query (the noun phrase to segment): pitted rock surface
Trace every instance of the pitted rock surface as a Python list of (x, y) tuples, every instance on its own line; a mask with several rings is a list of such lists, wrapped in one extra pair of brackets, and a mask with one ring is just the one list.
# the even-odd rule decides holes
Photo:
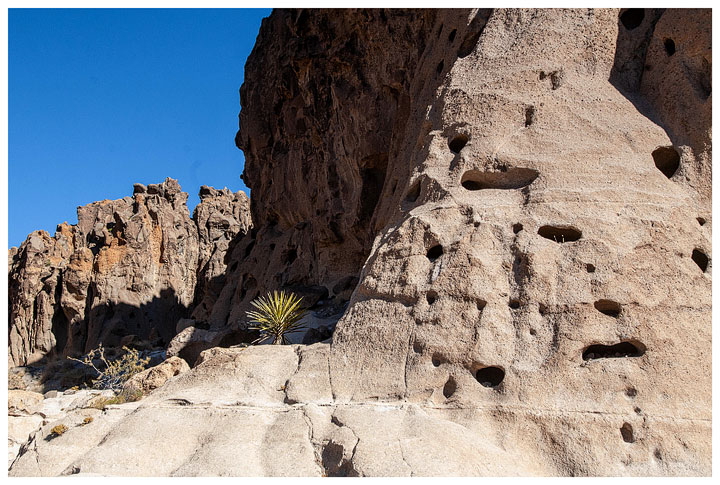
[[(610, 476), (711, 475), (711, 43), (709, 10), (647, 9), (457, 10), (277, 10), (265, 20), (246, 68), (237, 145), (246, 153), (244, 180), (252, 190), (253, 231), (228, 243), (226, 276), (212, 308), (205, 308), (208, 326), (194, 341), (211, 341), (231, 328), (242, 330), (248, 301), (267, 289), (296, 287), (317, 296), (317, 305), (348, 303), (329, 344), (201, 349), (194, 368), (170, 380), (135, 407), (115, 406), (89, 427), (45, 443), (40, 434), (26, 444), (10, 470), (10, 475), (106, 474), (125, 475), (273, 475), (356, 476), (469, 475)], [(180, 443), (171, 450), (154, 446), (156, 440)], [(189, 326), (181, 333), (191, 342), (197, 327)], [(36, 237), (27, 247), (45, 244)]]

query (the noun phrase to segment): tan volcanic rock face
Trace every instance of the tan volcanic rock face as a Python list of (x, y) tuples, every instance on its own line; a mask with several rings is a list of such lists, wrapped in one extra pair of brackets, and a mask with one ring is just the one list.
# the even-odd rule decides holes
[[(427, 93), (422, 144), (410, 145), (391, 161), (382, 198), (391, 222), (376, 239), (348, 311), (338, 325), (331, 352), (331, 378), (334, 396), (340, 400), (395, 399), (472, 409), (519, 437), (527, 427), (558, 443), (568, 473), (603, 474), (609, 463), (585, 461), (571, 430), (582, 428), (584, 449), (650, 474), (665, 446), (680, 454), (670, 461), (698, 464), (697, 472), (709, 469), (711, 377), (711, 280), (709, 270), (710, 231), (696, 219), (710, 213), (708, 183), (681, 178), (681, 173), (711, 173), (707, 152), (694, 157), (682, 140), (709, 139), (709, 101), (677, 77), (671, 97), (693, 97), (687, 104), (697, 106), (696, 124), (684, 123), (685, 132), (675, 140), (643, 114), (608, 80), (617, 55), (612, 48), (623, 27), (614, 11), (493, 11), (472, 54), (454, 61), (439, 89)], [(659, 146), (679, 157), (683, 170), (669, 178), (657, 164)], [(709, 32), (696, 28), (690, 55), (710, 49)], [(425, 64), (447, 62), (447, 45), (439, 45), (424, 58)], [(679, 13), (678, 20), (695, 26), (710, 12)], [(658, 85), (649, 103), (670, 107)], [(659, 22), (674, 23), (676, 13), (667, 10)], [(650, 92), (653, 80), (644, 80), (643, 90)], [(642, 93), (631, 93), (633, 100), (643, 100)], [(403, 138), (415, 141), (415, 129)], [(674, 114), (667, 107), (660, 118)]]
[(142, 339), (160, 338), (166, 345), (173, 338), (177, 321), (188, 314), (196, 296), (211, 298), (216, 280), (224, 271), (223, 255), (230, 239), (248, 230), (250, 223), (247, 196), (203, 187), (202, 200), (191, 220), (186, 205), (187, 197), (175, 180), (167, 179), (164, 183), (145, 186), (136, 183), (134, 197), (97, 202), (78, 208), (78, 225), (60, 224), (54, 238), (43, 231), (33, 232), (18, 250), (10, 252), (10, 316), (9, 359), (11, 366), (31, 363), (46, 355), (63, 355), (86, 352), (102, 342), (106, 346), (118, 345), (124, 336), (135, 335)]
[[(254, 232), (229, 244), (226, 280), (209, 313), (210, 333), (231, 326), (242, 327), (245, 306), (258, 292), (279, 287), (325, 288), (328, 298), (353, 291), (330, 344), (206, 350), (193, 369), (168, 381), (139, 404), (116, 406), (87, 426), (45, 443), (45, 429), (23, 447), (9, 474), (414, 476), (447, 475), (635, 475), (711, 475), (711, 115), (709, 10), (501, 10), (276, 11), (264, 23), (246, 69), (238, 143), (246, 153), (245, 181), (253, 191)], [(157, 448), (156, 440), (178, 442), (175, 448)], [(184, 336), (202, 340), (199, 331), (186, 327)]]

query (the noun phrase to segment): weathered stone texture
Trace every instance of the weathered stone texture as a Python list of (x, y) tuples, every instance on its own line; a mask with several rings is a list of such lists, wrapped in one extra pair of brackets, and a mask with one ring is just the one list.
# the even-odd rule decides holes
[(169, 178), (161, 184), (135, 185), (133, 196), (113, 201), (107, 200), (78, 207), (78, 225), (60, 224), (53, 238), (43, 231), (36, 231), (16, 250), (10, 252), (11, 265), (9, 269), (10, 297), (9, 361), (12, 366), (35, 362), (46, 355), (63, 355), (86, 352), (102, 342), (106, 346), (117, 346), (129, 334), (166, 346), (174, 336), (178, 320), (190, 314), (196, 295), (212, 298), (214, 280), (224, 272), (223, 255), (230, 239), (247, 231), (250, 225), (247, 196), (205, 187), (201, 191), (202, 200), (191, 219), (186, 205), (187, 197), (175, 180)]
[[(278, 10), (265, 20), (246, 70), (237, 143), (246, 153), (245, 182), (253, 191), (251, 233), (228, 244), (226, 276), (213, 306), (201, 309), (209, 329), (188, 326), (180, 333), (199, 355), (195, 367), (154, 392), (135, 412), (121, 407), (101, 420), (78, 448), (62, 457), (38, 435), (15, 462), (11, 476), (84, 473), (183, 475), (711, 475), (711, 155), (710, 12), (705, 10), (619, 9), (496, 10), (370, 11)], [(246, 304), (260, 292), (280, 287), (295, 288), (319, 302), (350, 300), (329, 344), (200, 350), (232, 329), (243, 330)], [(45, 240), (39, 236), (18, 254), (35, 258)], [(240, 460), (227, 460), (228, 443), (241, 444)], [(181, 443), (169, 452), (151, 445), (157, 439)], [(290, 450), (293, 468), (277, 460), (277, 449)]]

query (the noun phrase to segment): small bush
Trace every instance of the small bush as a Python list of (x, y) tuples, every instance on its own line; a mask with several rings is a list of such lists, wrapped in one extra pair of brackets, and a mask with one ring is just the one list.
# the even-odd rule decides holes
[[(141, 358), (138, 350), (125, 347), (121, 348), (126, 352), (120, 357), (112, 360), (108, 360), (105, 355), (105, 350), (101, 344), (98, 348), (91, 351), (81, 360), (69, 356), (68, 359), (74, 360), (92, 368), (98, 377), (92, 381), (92, 387), (96, 389), (118, 391), (122, 389), (123, 385), (129, 378), (145, 369), (151, 357)], [(102, 363), (99, 369), (95, 364), (95, 359), (99, 359)]]
[(81, 426), (83, 426), (89, 424), (92, 422), (93, 422), (94, 418), (90, 416), (86, 416), (81, 424)]
[(67, 425), (61, 424), (56, 426), (51, 429), (51, 434), (55, 436), (60, 436), (65, 433), (68, 429)]
[(250, 329), (260, 331), (261, 337), (252, 343), (262, 342), (272, 338), (274, 344), (287, 344), (288, 340), (285, 335), (303, 330), (306, 326), (300, 322), (307, 312), (299, 306), (302, 299), (297, 297), (293, 292), (289, 293), (274, 291), (264, 296), (250, 302), (259, 311), (251, 311), (246, 313), (252, 323), (256, 323)]
[(143, 396), (142, 391), (138, 391), (132, 394), (129, 394), (125, 392), (122, 392), (112, 397), (99, 397), (95, 399), (90, 403), (90, 407), (101, 410), (105, 410), (107, 406), (112, 405), (119, 404), (123, 404), (129, 402), (134, 402), (140, 400)]

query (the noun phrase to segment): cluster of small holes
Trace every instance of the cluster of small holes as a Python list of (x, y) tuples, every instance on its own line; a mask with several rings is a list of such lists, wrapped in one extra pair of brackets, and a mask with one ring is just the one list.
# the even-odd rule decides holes
[[(644, 348), (639, 348), (628, 342), (622, 342), (613, 346), (596, 345), (588, 347), (582, 356), (586, 360), (598, 357), (588, 350), (595, 350), (601, 357), (616, 356), (614, 357), (639, 356), (644, 355)], [(656, 165), (668, 178), (672, 177), (679, 167), (680, 156), (674, 147), (661, 147), (652, 152)], [(576, 241), (582, 237), (582, 232), (571, 227), (542, 226), (537, 232), (541, 236), (559, 243)], [(486, 367), (477, 371), (476, 378), (485, 387), (496, 387), (504, 379), (505, 371), (498, 367)], [(625, 29), (632, 30), (642, 24), (645, 14), (643, 9), (628, 9), (619, 17)], [(598, 300), (594, 305), (599, 312), (615, 318), (619, 317), (622, 311), (619, 303), (608, 300)], [(460, 134), (450, 140), (448, 146), (453, 153), (458, 154), (465, 146), (469, 140), (468, 135)], [(704, 273), (709, 260), (703, 252), (695, 248), (692, 258)], [(635, 442), (632, 426), (628, 423), (624, 423), (620, 433), (626, 442)], [(447, 399), (456, 392), (457, 384), (451, 376), (444, 386), (443, 393)], [(525, 109), (525, 126), (528, 127), (533, 124), (535, 117), (535, 108), (531, 105)], [(442, 255), (442, 247), (438, 245), (428, 250), (427, 256), (430, 261), (434, 261)], [(675, 45), (673, 39), (665, 39), (664, 44), (668, 56), (675, 54)], [(484, 188), (477, 182), (465, 180), (462, 185), (469, 190), (477, 190)], [(433, 304), (437, 298), (437, 293), (430, 291), (426, 296), (429, 304)], [(517, 309), (521, 306), (518, 299), (510, 299), (509, 303), (510, 309)], [(593, 263), (585, 263), (585, 270), (589, 273), (593, 273), (597, 270)], [(517, 234), (523, 230), (523, 224), (517, 223), (512, 226), (513, 233)], [(443, 362), (436, 353), (432, 358), (433, 365), (437, 367)], [(633, 388), (628, 388), (625, 393), (630, 397), (635, 397), (637, 391)], [(476, 305), (481, 312), (487, 302), (480, 299)], [(540, 315), (546, 315), (547, 307), (540, 303), (539, 309)], [(696, 221), (702, 226), (707, 221), (699, 216)], [(449, 42), (454, 40), (456, 32), (454, 29), (449, 36)], [(441, 73), (444, 67), (442, 61), (437, 67), (437, 72)], [(536, 329), (530, 328), (530, 335), (536, 335)], [(636, 407), (635, 411), (640, 414), (640, 409)], [(607, 350), (611, 355), (603, 354)]]

